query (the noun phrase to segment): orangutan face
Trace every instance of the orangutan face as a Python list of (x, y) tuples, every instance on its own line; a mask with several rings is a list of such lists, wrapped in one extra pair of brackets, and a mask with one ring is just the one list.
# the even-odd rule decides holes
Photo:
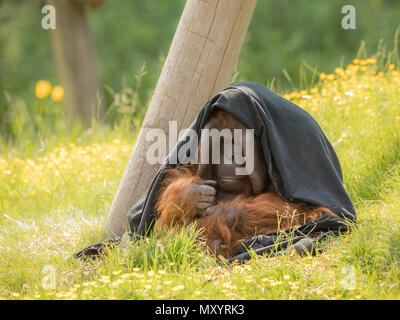
[(248, 195), (252, 192), (252, 188), (250, 180), (249, 175), (237, 175), (237, 169), (241, 169), (245, 168), (246, 164), (245, 162), (239, 163), (233, 155), (230, 161), (225, 161), (227, 157), (224, 151), (224, 145), (222, 145), (220, 155), (220, 164), (212, 164), (212, 171), (214, 179), (217, 183), (217, 187), (224, 192), (241, 194)]
[(228, 113), (222, 110), (217, 109), (210, 117), (203, 128), (199, 149), (199, 162), (197, 174), (203, 179), (214, 180), (217, 182), (217, 188), (225, 192), (245, 195), (254, 194), (258, 194), (262, 192), (268, 179), (266, 167), (259, 140), (244, 124)]

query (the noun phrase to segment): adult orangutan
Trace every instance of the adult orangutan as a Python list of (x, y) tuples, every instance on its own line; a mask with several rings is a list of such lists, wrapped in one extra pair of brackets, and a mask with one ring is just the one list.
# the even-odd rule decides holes
[[(128, 212), (131, 239), (145, 235), (155, 228), (182, 226), (197, 220), (197, 226), (205, 228), (204, 235), (210, 248), (218, 254), (228, 257), (238, 253), (233, 259), (246, 260), (250, 257), (244, 247), (252, 247), (258, 255), (267, 252), (276, 245), (283, 248), (290, 243), (288, 239), (277, 235), (278, 224), (280, 230), (289, 229), (294, 237), (291, 241), (300, 242), (306, 238), (319, 239), (329, 234), (335, 235), (349, 229), (348, 221), (356, 222), (356, 212), (352, 202), (344, 187), (340, 163), (332, 146), (316, 121), (304, 110), (258, 83), (252, 82), (241, 82), (223, 90), (206, 103), (191, 126), (178, 142), (153, 179), (146, 193)], [(203, 140), (202, 129), (223, 129), (230, 131), (251, 129), (252, 135), (242, 134), (242, 154), (234, 153), (231, 165), (225, 158), (219, 164), (214, 161), (217, 149), (211, 147), (210, 164), (202, 151), (210, 149), (202, 146), (208, 139)], [(95, 245), (81, 251), (77, 256), (87, 256), (101, 251), (102, 245)], [(242, 162), (243, 154), (249, 150), (254, 154), (253, 163)], [(220, 161), (223, 156), (230, 147), (224, 143), (220, 148)], [(254, 137), (254, 145), (248, 144), (247, 137)], [(200, 155), (199, 162), (193, 161), (195, 155)]]
[[(310, 221), (314, 221), (328, 214), (337, 217), (339, 216), (327, 208), (320, 206), (311, 206), (304, 203), (289, 203), (278, 196), (268, 176), (263, 154), (259, 142), (256, 137), (251, 159), (255, 162), (252, 174), (246, 175), (239, 175), (234, 171), (239, 167), (244, 167), (245, 163), (239, 165), (232, 157), (228, 157), (229, 163), (224, 163), (226, 156), (225, 144), (218, 143), (210, 146), (208, 150), (211, 157), (217, 151), (219, 158), (216, 164), (211, 164), (188, 165), (168, 170), (162, 183), (162, 187), (156, 203), (156, 209), (158, 218), (155, 224), (156, 230), (165, 227), (181, 227), (197, 220), (197, 227), (204, 229), (203, 235), (206, 239), (208, 247), (218, 254), (230, 259), (235, 253), (235, 247), (248, 237), (277, 231), (278, 227), (284, 229), (303, 224)], [(233, 130), (241, 129), (242, 141), (246, 141), (244, 134), (246, 128), (241, 122), (225, 111), (217, 109), (211, 115), (203, 129), (216, 129), (220, 132), (225, 129), (231, 130), (233, 137)], [(213, 146), (221, 149), (212, 151)]]

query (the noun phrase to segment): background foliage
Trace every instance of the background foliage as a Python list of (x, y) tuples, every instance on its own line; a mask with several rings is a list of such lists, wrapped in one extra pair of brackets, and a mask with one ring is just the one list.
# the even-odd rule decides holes
[[(347, 65), (356, 55), (363, 39), (365, 41), (366, 55), (376, 53), (380, 39), (392, 47), (395, 29), (399, 23), (400, 1), (394, 0), (354, 0), (350, 2), (357, 9), (357, 30), (346, 30), (341, 29), (341, 8), (349, 2), (344, 0), (324, 1), (295, 0), (259, 0), (238, 64), (239, 80), (251, 80), (265, 83), (276, 77), (279, 86), (285, 88), (307, 86), (301, 82), (299, 68), (302, 62), (323, 72), (327, 72), (338, 66)], [(135, 76), (145, 62), (147, 73), (143, 78), (140, 100), (144, 105), (155, 85), (186, 0), (150, 1), (107, 0), (103, 6), (98, 9), (90, 11), (90, 23), (92, 28), (98, 59), (97, 63), (102, 83), (118, 91), (127, 86), (134, 86)], [(41, 9), (45, 1), (1, 0), (0, 6), (0, 119), (4, 114), (7, 105), (3, 91), (25, 98), (29, 97), (35, 82), (40, 79), (48, 79), (53, 83), (57, 83), (48, 32), (40, 28), (42, 16)], [(292, 80), (292, 85), (282, 73), (284, 68)], [(108, 95), (108, 105), (112, 102), (112, 95)]]

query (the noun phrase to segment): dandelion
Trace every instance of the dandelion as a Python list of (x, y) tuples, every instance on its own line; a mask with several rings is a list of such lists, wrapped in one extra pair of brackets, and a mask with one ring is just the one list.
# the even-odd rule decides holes
[(139, 273), (132, 273), (132, 275), (138, 278), (144, 278), (144, 275)]
[(282, 281), (280, 281), (270, 280), (269, 282), (270, 286), (277, 286), (282, 284)]
[(340, 68), (335, 68), (334, 73), (335, 73), (342, 76), (345, 74), (345, 70), (343, 68), (339, 67)]
[(179, 291), (185, 288), (183, 285), (179, 285), (173, 288), (172, 287), (172, 291)]
[(109, 283), (110, 282), (110, 278), (107, 276), (103, 276), (98, 280), (104, 283)]
[(327, 74), (327, 79), (330, 80), (334, 80), (336, 76), (334, 75), (336, 74), (329, 74), (328, 76)]
[(51, 94), (51, 99), (56, 102), (62, 101), (64, 96), (64, 89), (60, 86), (56, 86), (52, 89)]
[(299, 287), (299, 282), (293, 282), (289, 281), (289, 284), (292, 290), (298, 289)]
[(117, 287), (121, 284), (124, 283), (124, 280), (120, 279), (113, 281), (111, 284), (112, 287)]
[(51, 85), (49, 81), (43, 80), (41, 80), (37, 82), (35, 88), (35, 94), (37, 98), (42, 99), (46, 98), (50, 93), (51, 91)]

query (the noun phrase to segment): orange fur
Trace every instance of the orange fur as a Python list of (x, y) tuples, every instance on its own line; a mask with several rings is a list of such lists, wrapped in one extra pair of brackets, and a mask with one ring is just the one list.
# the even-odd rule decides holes
[(195, 175), (194, 176), (193, 167), (189, 166), (183, 166), (176, 169), (171, 169), (166, 171), (166, 176), (161, 185), (161, 190), (155, 208), (159, 216), (155, 224), (156, 230), (163, 227), (182, 227), (187, 221), (192, 222), (196, 214), (193, 204), (195, 200), (190, 197), (190, 195), (185, 195), (185, 190), (188, 190), (191, 184), (201, 182), (201, 178)]
[[(313, 207), (303, 208), (302, 204), (289, 203), (280, 198), (275, 192), (269, 192), (253, 197), (246, 197), (239, 195), (233, 200), (224, 202), (220, 201), (211, 214), (198, 220), (198, 227), (203, 227), (208, 246), (212, 248), (217, 254), (226, 257), (230, 257), (234, 255), (236, 246), (248, 237), (282, 230), (301, 225), (310, 221), (314, 221), (328, 214), (338, 216), (330, 210), (324, 207)], [(221, 239), (223, 243), (216, 247), (214, 243)]]
[(234, 255), (236, 246), (247, 237), (281, 230), (300, 225), (310, 221), (314, 221), (328, 214), (337, 217), (335, 213), (324, 207), (308, 206), (300, 203), (289, 203), (280, 198), (274, 190), (254, 197), (237, 196), (232, 200), (219, 200), (215, 206), (211, 207), (209, 215), (199, 218), (194, 206), (195, 200), (190, 197), (190, 193), (186, 192), (192, 183), (200, 183), (202, 179), (195, 174), (194, 166), (183, 166), (177, 169), (168, 170), (162, 184), (156, 206), (156, 210), (159, 216), (155, 225), (156, 230), (163, 227), (181, 227), (197, 220), (197, 228), (204, 228), (203, 234), (211, 250), (227, 258)]

